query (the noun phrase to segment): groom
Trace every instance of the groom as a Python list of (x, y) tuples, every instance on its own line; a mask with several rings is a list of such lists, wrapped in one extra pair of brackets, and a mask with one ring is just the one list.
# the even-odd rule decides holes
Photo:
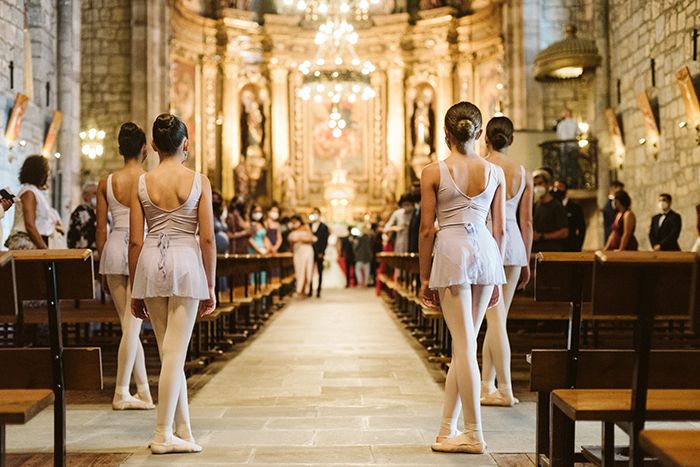
[[(321, 213), (320, 209), (315, 207), (309, 217), (309, 219), (313, 233), (317, 239), (313, 245), (315, 265), (318, 273), (318, 284), (316, 296), (320, 298), (323, 277), (324, 261), (324, 256), (328, 245), (329, 231), (328, 226), (321, 221)], [(313, 296), (313, 281), (311, 281), (309, 292), (309, 296)]]

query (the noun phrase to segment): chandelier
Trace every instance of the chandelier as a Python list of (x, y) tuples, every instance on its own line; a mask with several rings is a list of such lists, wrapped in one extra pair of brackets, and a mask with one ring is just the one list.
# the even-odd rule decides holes
[(306, 101), (313, 100), (319, 103), (326, 99), (336, 105), (343, 101), (354, 103), (357, 99), (368, 100), (376, 97), (376, 92), (371, 85), (370, 76), (375, 70), (375, 66), (369, 61), (360, 61), (354, 48), (359, 38), (357, 31), (351, 22), (353, 17), (365, 22), (368, 18), (370, 5), (378, 3), (378, 0), (362, 0), (358, 1), (336, 0), (314, 1), (298, 0), (297, 8), (305, 7), (307, 21), (320, 22), (315, 38), (315, 44), (319, 47), (314, 61), (306, 60), (297, 68), (303, 74), (302, 85), (298, 91), (298, 96)]
[(293, 14), (298, 13), (303, 13), (305, 23), (314, 23), (324, 19), (336, 10), (347, 18), (355, 22), (368, 22), (371, 8), (380, 4), (379, 0), (284, 0), (278, 1), (279, 4), (278, 9), (281, 13)]
[(94, 128), (90, 128), (89, 130), (80, 132), (79, 135), (82, 142), (82, 154), (93, 160), (97, 157), (101, 157), (104, 152), (103, 142), (105, 137), (105, 131)]

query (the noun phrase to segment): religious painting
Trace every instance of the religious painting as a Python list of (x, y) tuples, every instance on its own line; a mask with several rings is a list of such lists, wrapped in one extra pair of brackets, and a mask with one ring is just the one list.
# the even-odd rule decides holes
[(676, 78), (685, 106), (686, 111), (689, 121), (695, 123), (700, 123), (700, 104), (689, 68), (685, 66), (677, 71)]
[(54, 150), (56, 143), (62, 120), (62, 113), (59, 111), (55, 111), (48, 129), (44, 143), (42, 153), (45, 157), (49, 157)]
[(25, 94), (18, 93), (15, 100), (15, 103), (10, 114), (7, 124), (5, 135), (5, 139), (8, 145), (15, 143), (19, 137), (22, 122), (26, 113), (29, 101), (29, 99)]
[(198, 155), (196, 152), (196, 138), (197, 134), (196, 117), (196, 111), (197, 107), (196, 98), (196, 67), (194, 64), (175, 58), (172, 65), (172, 70), (170, 96), (170, 104), (171, 112), (182, 120), (185, 124), (188, 131), (189, 147), (188, 151), (190, 160), (194, 161)]
[(367, 114), (368, 109), (365, 101), (359, 100), (354, 103), (343, 101), (333, 106), (330, 102), (316, 102), (312, 101), (308, 103), (308, 121), (311, 132), (310, 145), (311, 152), (310, 165), (310, 174), (312, 179), (328, 179), (332, 171), (339, 166), (346, 170), (352, 179), (367, 178), (365, 151), (366, 135), (366, 127), (365, 123), (369, 118)]

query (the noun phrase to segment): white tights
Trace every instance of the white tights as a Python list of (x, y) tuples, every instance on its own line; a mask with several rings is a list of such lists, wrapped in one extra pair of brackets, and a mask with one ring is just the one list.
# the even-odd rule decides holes
[(145, 364), (144, 351), (139, 335), (141, 330), (142, 320), (135, 317), (131, 312), (130, 306), (131, 302), (131, 291), (128, 280), (128, 276), (111, 274), (105, 276), (111, 297), (119, 317), (122, 333), (118, 351), (116, 385), (118, 397), (122, 397), (129, 393), (130, 378), (133, 372), (133, 379), (137, 385), (138, 393), (141, 398), (147, 398), (147, 402), (151, 401)]
[(187, 393), (187, 385), (184, 368), (187, 351), (196, 318), (199, 301), (195, 299), (182, 297), (156, 297), (144, 299), (157, 341), (161, 360), (161, 370), (159, 378), (156, 434), (153, 440), (158, 443), (167, 443), (171, 441), (173, 434), (173, 423), (178, 437), (188, 441), (193, 439), (191, 431)]
[(438, 436), (449, 436), (457, 431), (457, 423), (460, 411), (463, 408), (465, 432), (471, 432), (474, 436), (483, 441), (482, 434), (479, 385), (479, 370), (477, 358), (477, 334), (493, 291), (493, 286), (479, 285), (462, 285), (439, 289), (440, 301), (444, 318), (452, 337), (452, 358), (445, 384), (445, 396), (441, 423)]
[(497, 378), (499, 390), (508, 393), (512, 398), (511, 373), (511, 353), (506, 323), (509, 309), (519, 281), (521, 269), (519, 266), (505, 266), (507, 283), (501, 287), (501, 299), (497, 304), (486, 311), (487, 328), (483, 345), (482, 358), (483, 367), (482, 372), (482, 391), (486, 391), (482, 396), (496, 391), (495, 382)]

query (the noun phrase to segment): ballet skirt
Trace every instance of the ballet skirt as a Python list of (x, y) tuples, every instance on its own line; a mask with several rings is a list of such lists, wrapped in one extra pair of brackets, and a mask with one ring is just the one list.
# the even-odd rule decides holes
[(504, 256), (503, 266), (517, 266), (526, 267), (529, 263), (525, 246), (518, 222), (517, 217), (517, 210), (525, 189), (526, 181), (525, 169), (521, 165), (521, 182), (518, 192), (510, 199), (506, 199), (506, 216)]
[(130, 208), (119, 202), (114, 195), (112, 184), (112, 173), (107, 177), (106, 190), (106, 196), (109, 210), (112, 217), (112, 228), (107, 238), (100, 260), (99, 269), (99, 273), (103, 275), (129, 275), (128, 258)]
[(503, 171), (497, 166), (487, 162), (488, 175), (484, 191), (474, 197), (469, 197), (461, 191), (454, 181), (445, 162), (439, 160), (440, 181), (437, 197), (437, 217), (439, 228), (436, 237), (429, 285), (431, 289), (462, 285), (496, 285), (506, 283), (506, 279), (501, 254), (497, 244), (486, 223), (494, 195), (499, 183), (503, 178)]
[(189, 197), (182, 205), (173, 210), (163, 210), (152, 202), (147, 191), (145, 173), (139, 177), (138, 188), (138, 195), (145, 214), (148, 230), (138, 262), (133, 283), (132, 297), (137, 298), (166, 297), (177, 296), (202, 300), (210, 298), (199, 245), (196, 235), (198, 224), (198, 209), (201, 192), (201, 175), (196, 174)]

